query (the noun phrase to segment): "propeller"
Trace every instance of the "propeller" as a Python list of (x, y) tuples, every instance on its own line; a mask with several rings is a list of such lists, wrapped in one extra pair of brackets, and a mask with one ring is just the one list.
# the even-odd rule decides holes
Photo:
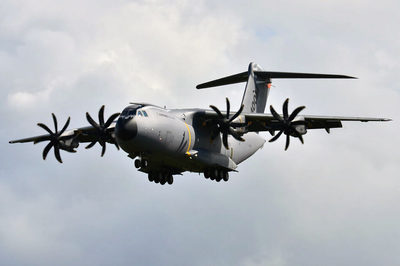
[(107, 121), (105, 123), (104, 120), (104, 110), (105, 106), (103, 105), (102, 105), (98, 113), (99, 123), (95, 122), (88, 112), (86, 112), (86, 116), (87, 120), (96, 130), (94, 134), (97, 136), (97, 139), (93, 141), (88, 145), (84, 148), (88, 149), (92, 147), (98, 142), (102, 147), (101, 157), (102, 156), (103, 156), (106, 150), (106, 142), (113, 143), (119, 151), (119, 147), (113, 136), (108, 130), (108, 128), (111, 124), (120, 114), (121, 113), (115, 113), (109, 117)]
[(226, 98), (226, 103), (227, 107), (226, 118), (218, 108), (213, 105), (209, 105), (217, 114), (218, 118), (208, 120), (207, 122), (211, 120), (216, 126), (214, 131), (212, 132), (211, 139), (215, 139), (220, 132), (222, 135), (223, 144), (227, 150), (229, 149), (228, 142), (228, 134), (233, 136), (236, 139), (240, 141), (244, 141), (239, 132), (234, 129), (234, 127), (238, 127), (247, 125), (244, 123), (232, 123), (232, 121), (236, 119), (241, 113), (243, 111), (244, 105), (241, 105), (240, 109), (230, 118), (230, 103), (228, 98)]
[(279, 121), (282, 127), (278, 134), (269, 140), (269, 142), (273, 142), (277, 140), (283, 133), (286, 135), (286, 139), (285, 150), (287, 150), (289, 146), (290, 142), (290, 136), (296, 137), (300, 140), (303, 145), (304, 141), (302, 135), (296, 128), (296, 126), (301, 125), (305, 125), (305, 121), (301, 120), (293, 121), (296, 117), (306, 106), (302, 106), (298, 107), (289, 115), (288, 109), (288, 105), (289, 99), (287, 98), (283, 105), (283, 117), (276, 112), (272, 105), (270, 105), (270, 110), (274, 118)]
[(54, 154), (57, 160), (62, 164), (62, 160), (60, 154), (60, 149), (67, 150), (65, 151), (72, 152), (76, 152), (73, 148), (73, 147), (68, 146), (67, 147), (63, 141), (64, 138), (60, 136), (65, 132), (70, 122), (70, 118), (69, 116), (67, 120), (61, 131), (58, 131), (58, 125), (56, 116), (52, 112), (52, 116), (54, 124), (55, 130), (54, 132), (49, 129), (46, 125), (42, 123), (38, 123), (37, 125), (42, 128), (50, 134), (47, 138), (43, 138), (39, 140), (34, 142), (34, 144), (36, 144), (40, 142), (49, 140), (50, 141), (44, 149), (42, 154), (43, 158), (44, 161), (52, 147), (53, 149), (54, 147)]

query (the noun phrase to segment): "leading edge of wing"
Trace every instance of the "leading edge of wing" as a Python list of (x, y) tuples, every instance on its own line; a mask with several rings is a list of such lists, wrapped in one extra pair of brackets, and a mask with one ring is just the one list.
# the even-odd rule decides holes
[[(307, 120), (332, 120), (349, 121), (353, 121), (370, 122), (368, 121), (385, 122), (392, 121), (392, 119), (386, 118), (366, 117), (361, 117), (341, 116), (330, 116), (310, 115), (299, 115), (299, 117), (302, 117)], [(271, 115), (273, 114), (261, 113), (243, 113), (241, 114), (247, 117), (245, 118), (263, 119), (261, 118), (269, 119), (273, 119), (275, 118)]]

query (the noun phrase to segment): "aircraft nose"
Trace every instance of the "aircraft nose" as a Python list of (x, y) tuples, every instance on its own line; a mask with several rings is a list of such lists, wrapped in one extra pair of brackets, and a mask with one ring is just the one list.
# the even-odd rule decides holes
[(116, 123), (115, 132), (117, 138), (124, 141), (128, 141), (134, 138), (137, 134), (137, 126), (136, 122), (133, 117), (124, 117), (120, 116)]

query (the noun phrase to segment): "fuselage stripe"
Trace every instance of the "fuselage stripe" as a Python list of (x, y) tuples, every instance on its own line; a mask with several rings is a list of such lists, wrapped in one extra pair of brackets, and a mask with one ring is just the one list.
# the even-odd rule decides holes
[(186, 153), (190, 155), (189, 150), (190, 152), (191, 140), (191, 134), (189, 126), (185, 123), (186, 126), (188, 131), (189, 139), (189, 144), (187, 150), (187, 152)]

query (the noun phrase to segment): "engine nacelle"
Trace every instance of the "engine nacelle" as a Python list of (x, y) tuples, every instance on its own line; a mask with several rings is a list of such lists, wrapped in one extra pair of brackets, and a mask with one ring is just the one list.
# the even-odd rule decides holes
[(75, 136), (71, 136), (71, 137), (66, 139), (60, 140), (60, 148), (67, 151), (72, 151), (79, 146), (79, 142), (77, 138)]
[[(294, 128), (299, 134), (304, 135), (307, 133), (307, 129), (305, 125), (295, 125), (293, 126)], [(292, 122), (299, 121), (305, 121), (304, 117), (300, 116), (296, 117)]]

